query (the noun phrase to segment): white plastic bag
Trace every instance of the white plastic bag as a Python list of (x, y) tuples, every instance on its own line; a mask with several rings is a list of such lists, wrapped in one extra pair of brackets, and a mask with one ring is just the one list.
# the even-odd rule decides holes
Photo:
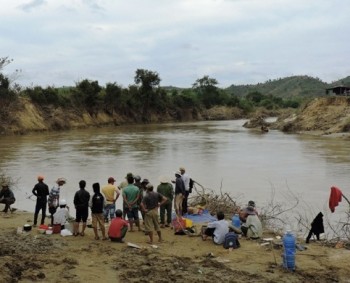
[(73, 235), (71, 231), (67, 229), (63, 229), (62, 231), (61, 229), (61, 236), (72, 236)]

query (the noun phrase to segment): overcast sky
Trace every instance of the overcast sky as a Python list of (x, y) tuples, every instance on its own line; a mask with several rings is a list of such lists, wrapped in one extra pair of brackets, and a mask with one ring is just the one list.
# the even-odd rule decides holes
[(0, 12), (0, 57), (10, 56), (14, 61), (2, 70), (6, 74), (10, 74), (16, 69), (21, 69), (21, 73), (17, 80), (21, 85), (60, 86), (70, 86), (83, 79), (98, 80), (103, 87), (107, 82), (116, 82), (125, 87), (134, 83), (135, 70), (140, 68), (158, 72), (163, 86), (191, 87), (195, 80), (207, 75), (218, 80), (220, 87), (226, 87), (232, 84), (253, 84), (267, 80), (296, 75), (306, 75), (317, 77), (326, 82), (331, 82), (350, 75), (350, 0), (344, 0), (0, 0), (1, 7)]

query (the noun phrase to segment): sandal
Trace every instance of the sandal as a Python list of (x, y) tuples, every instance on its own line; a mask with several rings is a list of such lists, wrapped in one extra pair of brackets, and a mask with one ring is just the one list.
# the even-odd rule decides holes
[(75, 236), (75, 237), (79, 235), (79, 233), (74, 233), (73, 236)]
[(97, 235), (95, 238), (95, 240), (99, 240), (100, 239)]
[(104, 241), (109, 239), (107, 237), (103, 237), (102, 240)]

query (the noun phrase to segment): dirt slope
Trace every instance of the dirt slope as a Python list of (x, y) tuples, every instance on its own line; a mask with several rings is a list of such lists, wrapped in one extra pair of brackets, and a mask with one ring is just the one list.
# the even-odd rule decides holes
[(314, 99), (302, 108), (299, 113), (294, 113), (286, 117), (282, 117), (273, 125), (270, 126), (286, 132), (306, 132), (324, 134), (345, 133), (350, 131), (350, 97), (338, 96), (332, 96), (330, 97), (325, 97)]

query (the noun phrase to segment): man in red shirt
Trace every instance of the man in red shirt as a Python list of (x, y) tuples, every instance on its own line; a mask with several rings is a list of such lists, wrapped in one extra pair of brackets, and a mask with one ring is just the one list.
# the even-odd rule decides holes
[(112, 218), (114, 219), (112, 220), (108, 231), (108, 235), (111, 240), (111, 241), (118, 242), (124, 242), (124, 238), (128, 229), (128, 222), (126, 221), (122, 218), (123, 214), (122, 210), (118, 209), (117, 209), (115, 213), (116, 218)]

